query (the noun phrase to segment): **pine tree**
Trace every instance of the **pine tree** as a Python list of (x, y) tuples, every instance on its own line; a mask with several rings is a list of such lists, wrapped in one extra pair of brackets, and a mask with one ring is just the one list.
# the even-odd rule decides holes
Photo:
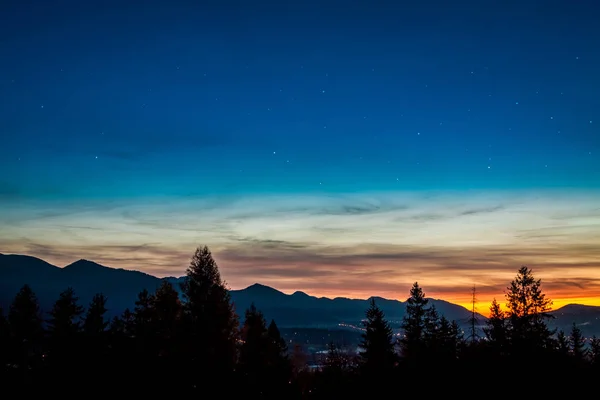
[(21, 342), (25, 341), (32, 342), (39, 340), (43, 332), (41, 315), (38, 300), (35, 294), (29, 285), (24, 285), (16, 295), (10, 306), (8, 316), (8, 321), (10, 328), (12, 337)]
[[(107, 310), (106, 306), (107, 298), (103, 294), (99, 293), (94, 295), (86, 311), (83, 323), (84, 342), (85, 346), (82, 351), (85, 355), (82, 361), (81, 368), (91, 370), (95, 368), (100, 369), (108, 369), (112, 367), (109, 363), (107, 357), (109, 343), (109, 339), (107, 330), (109, 322), (105, 317)], [(82, 377), (82, 383), (89, 385), (93, 385), (98, 377), (92, 374), (85, 374)]]
[(59, 385), (56, 377), (66, 374), (71, 375), (82, 372), (80, 367), (82, 354), (84, 349), (81, 345), (79, 334), (81, 331), (81, 317), (84, 311), (82, 306), (78, 303), (79, 299), (72, 288), (68, 288), (60, 293), (53, 307), (49, 313), (50, 317), (47, 322), (50, 342), (48, 357), (48, 365), (52, 366), (52, 373), (47, 376), (49, 378), (55, 377), (49, 381), (49, 384)]
[(138, 293), (138, 297), (135, 302), (135, 306), (133, 312), (133, 331), (136, 338), (146, 342), (151, 339), (151, 335), (154, 312), (153, 306), (154, 300), (154, 296), (146, 289), (144, 289)]
[(0, 307), (0, 373), (2, 377), (3, 375), (5, 366), (6, 366), (9, 360), (8, 355), (8, 351), (10, 347), (10, 333), (8, 321), (5, 315), (2, 307)]
[(246, 374), (264, 369), (267, 362), (267, 354), (270, 344), (267, 334), (268, 332), (265, 319), (261, 311), (257, 310), (254, 304), (251, 304), (250, 308), (246, 310), (244, 323), (241, 330), (241, 338), (243, 343), (240, 349), (239, 363)]
[(361, 350), (360, 353), (362, 367), (369, 373), (379, 371), (383, 371), (391, 369), (394, 365), (396, 361), (395, 345), (393, 338), (393, 331), (385, 317), (384, 312), (375, 304), (375, 299), (371, 298), (369, 307), (366, 312), (366, 319), (363, 323), (365, 331), (362, 335), (362, 340), (360, 346)]
[(83, 330), (86, 335), (91, 336), (98, 336), (103, 334), (106, 330), (110, 322), (104, 318), (107, 311), (106, 305), (107, 299), (102, 293), (97, 293), (92, 299), (87, 309), (83, 324)]
[(151, 318), (153, 327), (153, 331), (162, 341), (174, 339), (178, 332), (183, 310), (178, 293), (168, 281), (163, 280), (160, 286), (152, 297), (152, 302), (151, 306), (153, 315)]
[(189, 353), (196, 364), (214, 372), (232, 371), (236, 360), (236, 354), (238, 334), (238, 320), (225, 283), (221, 278), (217, 264), (207, 246), (197, 249), (187, 270), (185, 279), (181, 286), (183, 294), (186, 323), (187, 344)]
[(484, 329), (484, 333), (488, 342), (489, 346), (494, 354), (497, 356), (504, 356), (506, 351), (508, 331), (507, 330), (506, 315), (501, 309), (500, 305), (494, 297), (490, 307), (490, 314)]
[(587, 352), (585, 346), (585, 340), (582, 333), (581, 329), (574, 323), (573, 323), (569, 339), (570, 352), (574, 358), (577, 362), (582, 362), (585, 360)]
[(569, 356), (570, 352), (570, 347), (569, 338), (568, 338), (563, 330), (559, 330), (557, 333), (557, 349), (558, 354), (564, 357)]
[(41, 313), (37, 297), (29, 285), (24, 285), (15, 296), (9, 308), (8, 317), (9, 331), (10, 339), (7, 351), (7, 358), (12, 365), (16, 365), (23, 373), (28, 374), (30, 370), (40, 363), (42, 350), (40, 344), (44, 334)]
[(519, 269), (516, 277), (508, 288), (505, 296), (507, 300), (509, 331), (512, 348), (518, 354), (524, 355), (533, 351), (545, 348), (549, 348), (552, 344), (552, 333), (547, 326), (545, 320), (552, 317), (548, 314), (552, 303), (541, 290), (541, 281), (534, 278), (531, 270), (525, 266)]
[(82, 306), (78, 304), (79, 299), (72, 288), (68, 288), (62, 292), (61, 292), (50, 313), (50, 318), (48, 321), (48, 330), (52, 337), (71, 338), (76, 334), (80, 332), (81, 326), (81, 322), (80, 318), (84, 311)]
[(272, 364), (281, 366), (288, 367), (289, 361), (288, 352), (288, 348), (274, 320), (271, 321), (267, 330), (267, 335), (269, 339), (269, 359)]
[(600, 338), (599, 338), (594, 335), (590, 340), (589, 357), (591, 363), (596, 369), (600, 370)]
[(406, 311), (402, 324), (403, 335), (400, 342), (403, 359), (417, 361), (424, 351), (424, 338), (426, 330), (428, 307), (428, 302), (421, 287), (415, 282), (410, 291), (410, 296), (407, 300)]

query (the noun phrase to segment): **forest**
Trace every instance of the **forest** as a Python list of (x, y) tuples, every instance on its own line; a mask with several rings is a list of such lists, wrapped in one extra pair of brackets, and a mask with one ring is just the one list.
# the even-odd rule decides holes
[(410, 291), (400, 334), (395, 334), (374, 299), (366, 311), (360, 350), (356, 355), (343, 351), (337, 343), (331, 343), (320, 368), (309, 368), (301, 352), (284, 341), (275, 321), (266, 321), (260, 310), (253, 306), (246, 310), (236, 310), (210, 250), (205, 246), (196, 249), (180, 292), (165, 280), (153, 294), (146, 290), (140, 292), (135, 307), (110, 320), (105, 315), (107, 298), (99, 292), (87, 307), (80, 305), (76, 292), (66, 287), (49, 312), (42, 314), (34, 292), (25, 284), (15, 296), (8, 310), (0, 311), (0, 381), (5, 393), (25, 395), (131, 396), (164, 394), (209, 397), (249, 396), (265, 399), (352, 398), (368, 396), (401, 396), (405, 394), (428, 396), (453, 395), (482, 397), (573, 394), (597, 391), (594, 378), (600, 377), (600, 338), (586, 338), (574, 323), (570, 332), (552, 331), (547, 324), (552, 303), (542, 291), (541, 282), (526, 265), (520, 268), (506, 290), (504, 308), (494, 299), (482, 334), (477, 330), (463, 331), (456, 322), (448, 320), (429, 304), (422, 288), (415, 282)]

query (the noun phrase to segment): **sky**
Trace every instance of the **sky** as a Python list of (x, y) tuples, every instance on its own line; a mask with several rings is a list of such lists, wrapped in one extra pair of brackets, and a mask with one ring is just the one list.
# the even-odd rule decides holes
[(529, 266), (556, 307), (569, 303), (600, 305), (600, 57), (600, 6), (596, 1), (520, 0), (321, 1), (59, 1), (7, 0), (0, 8), (0, 253), (32, 254), (62, 267), (83, 257), (108, 266), (141, 270), (157, 276), (182, 276), (196, 247), (208, 245), (232, 290), (258, 282), (288, 293), (299, 290), (318, 296), (407, 298), (411, 284), (417, 280), (428, 296), (468, 305), (472, 287), (476, 286), (479, 311), (485, 313), (492, 298), (500, 299), (521, 265)]

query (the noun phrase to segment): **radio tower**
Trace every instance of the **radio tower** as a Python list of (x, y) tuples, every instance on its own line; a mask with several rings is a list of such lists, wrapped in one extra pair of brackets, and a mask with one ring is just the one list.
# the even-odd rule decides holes
[(475, 284), (472, 289), (472, 310), (471, 316), (469, 320), (471, 327), (471, 331), (469, 337), (471, 345), (476, 345), (475, 344), (479, 338), (476, 327), (478, 320), (476, 312), (476, 305), (477, 301), (476, 296), (476, 289)]

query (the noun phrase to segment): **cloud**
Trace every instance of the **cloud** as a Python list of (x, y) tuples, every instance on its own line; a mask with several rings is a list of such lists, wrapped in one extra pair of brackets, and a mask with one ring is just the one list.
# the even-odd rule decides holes
[(600, 194), (596, 192), (563, 193), (557, 192), (514, 192), (411, 192), (302, 196), (260, 195), (240, 197), (226, 196), (147, 199), (133, 201), (52, 203), (15, 203), (0, 212), (0, 251), (28, 253), (63, 265), (83, 257), (115, 267), (136, 268), (158, 275), (182, 275), (196, 246), (208, 244), (221, 267), (223, 275), (232, 287), (240, 288), (258, 281), (285, 290), (301, 290), (318, 294), (367, 297), (371, 295), (405, 298), (411, 283), (418, 280), (432, 296), (467, 300), (474, 283), (485, 298), (500, 297), (521, 264), (531, 266), (556, 296), (600, 296), (600, 208)]

